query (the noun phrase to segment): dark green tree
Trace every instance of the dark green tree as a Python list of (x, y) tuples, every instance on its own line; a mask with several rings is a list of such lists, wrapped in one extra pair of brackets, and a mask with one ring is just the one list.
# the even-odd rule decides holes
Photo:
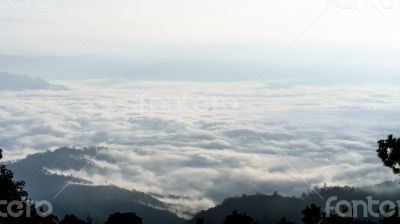
[[(53, 215), (43, 217), (36, 211), (35, 204), (28, 200), (27, 201), (28, 193), (23, 189), (25, 185), (25, 181), (14, 181), (14, 176), (12, 171), (7, 169), (6, 165), (0, 165), (0, 200), (8, 202), (16, 201), (20, 201), (23, 207), (18, 210), (23, 212), (18, 217), (14, 217), (8, 214), (7, 208), (7, 204), (0, 205), (0, 211), (4, 214), (6, 214), (6, 217), (0, 217), (0, 224), (54, 224), (54, 221), (58, 222), (58, 218)], [(2, 151), (0, 148), (0, 159), (2, 159)]]
[[(394, 135), (389, 135), (386, 139), (382, 139), (378, 141), (378, 146), (377, 153), (378, 157), (383, 161), (384, 166), (388, 167), (392, 169), (393, 173), (397, 175), (400, 174), (400, 138), (396, 138), (392, 136)], [(381, 221), (382, 224), (391, 224), (400, 223), (400, 218), (399, 209), (398, 207), (396, 208), (392, 208), (393, 212), (394, 212), (392, 216), (383, 218)]]
[(286, 218), (287, 217), (282, 217), (280, 221), (279, 220), (278, 224), (293, 224), (293, 223), (288, 221)]
[[(6, 165), (0, 165), (0, 200), (7, 202), (6, 204), (1, 203), (0, 207), (0, 211), (4, 216), (0, 217), (0, 224), (18, 223), (22, 222), (21, 218), (16, 218), (10, 217), (9, 213), (7, 210), (7, 204), (13, 201), (21, 201), (27, 196), (27, 192), (23, 190), (25, 183), (22, 181), (16, 181), (12, 178), (14, 178), (13, 172), (7, 169)], [(2, 154), (2, 150), (0, 148), (0, 159), (3, 158)]]
[(394, 174), (399, 174), (400, 172), (400, 139), (398, 138), (394, 138), (393, 135), (389, 135), (386, 139), (379, 140), (378, 143), (377, 155), (382, 161), (384, 165), (385, 166), (391, 168)]
[(142, 218), (136, 215), (137, 214), (133, 212), (129, 212), (127, 213), (115, 213), (110, 215), (107, 219), (105, 223), (106, 224), (142, 224)]
[(302, 220), (304, 224), (320, 224), (323, 219), (323, 214), (321, 211), (320, 207), (316, 206), (315, 204), (311, 204), (311, 205), (306, 207), (302, 212), (303, 216)]
[(238, 213), (238, 211), (234, 211), (232, 214), (227, 216), (224, 221), (223, 224), (258, 224), (258, 222), (250, 216), (249, 216), (244, 213)]
[(63, 220), (58, 223), (61, 224), (87, 224), (87, 222), (83, 220), (80, 219), (74, 215), (66, 215)]
[(400, 223), (400, 218), (399, 209), (397, 208), (395, 208), (392, 216), (383, 218), (381, 221), (381, 224), (396, 224)]
[(202, 218), (197, 218), (196, 220), (196, 224), (204, 224), (204, 219)]
[[(24, 181), (16, 181), (12, 178), (14, 178), (13, 172), (7, 169), (8, 168), (4, 165), (0, 165), (0, 200), (4, 200), (9, 201), (17, 200), (21, 201), (23, 199), (28, 196), (27, 192), (23, 190), (25, 183)], [(2, 149), (0, 149), (0, 159), (2, 159)]]

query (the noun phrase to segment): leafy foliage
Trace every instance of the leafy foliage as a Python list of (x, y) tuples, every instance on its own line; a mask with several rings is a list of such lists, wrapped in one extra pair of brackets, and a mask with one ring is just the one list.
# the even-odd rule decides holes
[[(26, 199), (28, 193), (23, 189), (25, 185), (25, 181), (13, 181), (14, 176), (12, 171), (7, 169), (6, 165), (0, 165), (0, 200), (8, 202), (15, 201), (20, 201), (23, 207), (18, 210), (22, 212), (18, 217), (13, 217), (8, 214), (7, 208), (7, 204), (1, 204), (0, 209), (1, 213), (8, 215), (5, 217), (0, 217), (0, 224), (48, 224), (53, 223), (59, 219), (53, 215), (50, 215), (46, 217), (43, 217), (38, 214), (35, 208), (35, 205)], [(2, 159), (2, 151), (0, 148), (0, 159)]]
[(280, 221), (279, 220), (278, 224), (293, 224), (293, 223), (287, 220), (286, 217), (282, 217)]
[[(12, 201), (13, 200), (22, 200), (23, 198), (28, 196), (27, 192), (23, 190), (25, 183), (24, 181), (15, 181), (13, 180), (14, 176), (12, 172), (13, 171), (8, 170), (5, 165), (0, 165), (0, 200)], [(0, 159), (2, 159), (2, 151), (0, 148)]]
[(66, 215), (62, 221), (58, 223), (61, 224), (89, 224), (89, 222), (84, 221), (80, 219), (74, 215)]
[[(311, 205), (306, 207), (303, 211), (303, 220), (304, 224), (369, 224), (373, 223), (369, 220), (362, 219), (358, 219), (351, 217), (344, 217), (333, 214), (329, 214), (329, 216), (324, 212), (322, 212), (320, 207), (319, 207), (314, 204)], [(393, 224), (395, 223), (391, 223), (389, 224)]]
[(143, 223), (141, 218), (140, 217), (136, 215), (136, 213), (131, 212), (129, 213), (115, 213), (110, 215), (106, 221), (105, 224), (141, 224)]
[(395, 174), (399, 174), (400, 172), (400, 138), (394, 138), (393, 135), (389, 135), (387, 139), (383, 139), (378, 141), (378, 145), (377, 154), (378, 156), (382, 161), (385, 166), (391, 168)]
[(323, 219), (323, 215), (320, 208), (314, 204), (313, 204), (309, 206), (308, 206), (302, 211), (303, 217), (302, 219), (304, 224), (319, 224)]
[(239, 213), (236, 211), (235, 210), (232, 214), (227, 216), (224, 221), (223, 224), (258, 224), (258, 222), (251, 217), (244, 213)]

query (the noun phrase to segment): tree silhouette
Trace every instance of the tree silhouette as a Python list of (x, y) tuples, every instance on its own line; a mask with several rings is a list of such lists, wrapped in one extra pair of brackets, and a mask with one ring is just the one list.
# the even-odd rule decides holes
[(232, 214), (227, 216), (224, 221), (223, 224), (258, 224), (258, 222), (252, 218), (252, 217), (245, 214), (238, 213), (237, 211), (234, 211)]
[[(8, 170), (5, 165), (0, 165), (0, 200), (8, 202), (15, 201), (22, 201), (23, 197), (27, 197), (27, 192), (23, 190), (25, 183), (22, 181), (13, 181), (14, 176), (12, 171)], [(2, 214), (7, 214), (7, 217), (0, 217), (0, 224), (17, 223), (22, 223), (21, 217), (20, 219), (13, 218), (9, 216), (7, 209), (7, 204), (0, 204), (0, 210)], [(2, 151), (0, 148), (0, 159), (2, 159)]]
[(377, 153), (378, 157), (383, 161), (384, 166), (391, 168), (394, 174), (399, 174), (400, 172), (400, 139), (398, 138), (394, 138), (393, 135), (389, 135), (387, 139), (383, 139), (378, 141), (378, 146)]
[(61, 224), (87, 224), (89, 223), (80, 219), (74, 215), (66, 215), (62, 221), (58, 223)]
[(319, 224), (323, 218), (323, 215), (320, 208), (314, 204), (310, 204), (312, 205), (308, 206), (302, 211), (303, 217), (302, 219), (304, 224)]
[[(21, 201), (23, 198), (28, 196), (27, 192), (23, 190), (25, 183), (24, 181), (15, 181), (13, 180), (14, 176), (12, 171), (8, 170), (6, 166), (4, 165), (0, 165), (0, 200), (12, 201), (15, 200)], [(0, 159), (2, 159), (2, 149), (0, 149)]]
[(204, 219), (202, 218), (197, 218), (196, 220), (196, 224), (204, 224)]
[(286, 218), (287, 217), (282, 217), (280, 221), (279, 220), (278, 224), (293, 224), (293, 223), (288, 221)]
[(142, 224), (142, 218), (136, 215), (136, 213), (132, 212), (128, 212), (130, 213), (116, 213), (112, 214), (109, 216), (104, 224)]
[(393, 215), (389, 217), (386, 217), (381, 220), (381, 224), (396, 224), (400, 223), (400, 217), (399, 210), (400, 209), (396, 208), (395, 207)]
[[(25, 185), (25, 181), (14, 181), (14, 176), (12, 171), (7, 169), (6, 165), (0, 165), (0, 200), (8, 202), (16, 201), (20, 201), (23, 207), (18, 209), (23, 213), (16, 217), (9, 216), (7, 209), (7, 205), (4, 204), (0, 205), (0, 210), (3, 214), (7, 214), (7, 217), (0, 217), (0, 224), (54, 224), (54, 221), (58, 223), (58, 218), (53, 215), (49, 215), (45, 217), (42, 217), (35, 208), (35, 204), (30, 201), (26, 200), (28, 193), (23, 189)], [(2, 159), (2, 149), (0, 149), (0, 159)], [(44, 210), (39, 210), (42, 212)]]
[[(393, 135), (389, 135), (386, 139), (382, 139), (378, 141), (378, 146), (377, 153), (378, 157), (383, 161), (384, 166), (391, 168), (394, 174), (400, 174), (400, 138), (394, 138)], [(394, 212), (392, 216), (383, 218), (381, 221), (382, 224), (391, 224), (400, 223), (400, 219), (399, 208), (397, 207), (391, 210), (395, 211)]]

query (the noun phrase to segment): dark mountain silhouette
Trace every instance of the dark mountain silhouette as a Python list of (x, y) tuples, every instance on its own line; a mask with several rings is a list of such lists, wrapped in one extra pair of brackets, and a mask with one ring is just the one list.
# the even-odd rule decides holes
[[(157, 224), (162, 223), (179, 224), (185, 221), (174, 214), (166, 210), (161, 209), (143, 204), (139, 199), (143, 193), (135, 192), (112, 186), (95, 186), (75, 185), (77, 184), (67, 187), (69, 188), (53, 201), (55, 214), (59, 216), (67, 214), (74, 214), (82, 218), (86, 217), (88, 215), (95, 220), (101, 222), (105, 220), (108, 214), (119, 212), (129, 212), (134, 211), (144, 219), (146, 224)], [(165, 209), (166, 205), (159, 201), (157, 202)]]
[[(300, 216), (302, 224), (374, 224), (378, 223), (385, 224), (396, 224), (400, 221), (398, 209), (394, 207), (395, 211), (391, 216), (378, 219), (371, 219), (370, 217), (362, 218), (347, 216), (340, 216), (334, 213), (327, 215), (327, 211), (314, 203), (298, 211), (296, 206), (314, 200), (315, 195), (328, 194), (340, 195), (344, 199), (348, 200), (362, 198), (367, 191), (346, 187), (342, 188), (338, 187), (325, 187), (304, 195), (300, 198), (292, 197), (284, 197), (275, 192), (273, 195), (254, 195), (250, 196), (244, 195), (242, 197), (226, 199), (222, 204), (216, 207), (200, 213), (194, 219), (186, 222), (200, 224), (211, 223), (234, 224), (258, 224), (269, 223), (288, 224), (292, 223), (285, 217), (288, 215)], [(24, 209), (25, 213), (24, 212), (19, 215), (14, 217), (6, 216), (0, 216), (0, 224), (48, 224), (53, 222), (63, 224), (91, 224), (94, 222), (89, 215), (85, 221), (74, 214), (67, 214), (61, 221), (55, 216), (51, 214), (44, 217), (38, 214), (38, 210), (34, 209), (34, 205), (31, 201), (27, 199), (28, 194), (24, 189), (25, 182), (15, 180), (13, 172), (4, 165), (0, 165), (0, 199), (8, 201), (15, 200), (22, 202), (25, 207), (31, 209)], [(106, 218), (104, 224), (143, 224), (143, 219), (134, 212), (115, 212)], [(82, 200), (81, 194), (89, 194), (89, 198), (96, 197), (108, 199), (107, 195), (96, 195), (98, 192), (89, 186), (85, 186), (92, 189), (86, 192), (81, 191), (77, 192), (71, 191), (72, 195), (64, 195), (59, 199), (64, 203), (75, 206), (77, 214), (85, 206), (76, 202)], [(150, 211), (158, 220), (147, 219), (146, 223), (173, 223), (166, 217), (161, 214), (155, 214), (154, 211)], [(250, 212), (240, 212), (236, 209), (224, 217), (222, 222), (216, 219), (221, 218), (220, 215), (230, 208), (239, 208), (242, 210), (247, 210)], [(0, 207), (1, 214), (11, 214), (6, 204), (1, 204)], [(112, 208), (122, 210), (127, 209), (130, 205), (122, 205), (122, 207), (116, 207)], [(278, 222), (274, 222), (275, 216), (284, 215)], [(109, 206), (113, 206), (113, 201), (102, 201)], [(348, 208), (342, 207), (340, 211), (344, 212), (349, 211)], [(2, 159), (2, 152), (0, 148), (0, 159)], [(73, 186), (83, 186), (85, 185), (73, 184)], [(93, 211), (86, 210), (85, 212), (93, 213)], [(385, 208), (389, 212), (391, 208)], [(149, 215), (142, 211), (145, 216)], [(87, 202), (83, 196), (83, 201)], [(379, 194), (374, 196), (378, 198)], [(290, 212), (296, 212), (291, 215)], [(264, 212), (260, 209), (265, 209)]]
[[(25, 159), (14, 162), (8, 165), (15, 173), (16, 178), (25, 180), (26, 184), (26, 188), (32, 196), (40, 198), (51, 198), (59, 192), (61, 188), (73, 179), (73, 184), (68, 187), (68, 190), (73, 186), (73, 188), (81, 188), (84, 190), (89, 187), (93, 187), (91, 182), (80, 178), (76, 178), (72, 176), (55, 175), (48, 172), (47, 169), (52, 169), (67, 170), (72, 169), (78, 171), (88, 163), (87, 157), (93, 158), (99, 150), (108, 150), (104, 148), (95, 148), (73, 149), (64, 147), (51, 152), (38, 153), (27, 156)], [(133, 190), (128, 190), (109, 185), (107, 186), (98, 186), (97, 189), (104, 191), (111, 190), (115, 192), (112, 196), (123, 198), (130, 198), (140, 203), (159, 208), (166, 209), (166, 205), (148, 194)], [(46, 186), (46, 191), (42, 191), (43, 186)], [(86, 169), (88, 170), (95, 165), (91, 165)], [(64, 190), (63, 195), (69, 191)]]
[[(192, 224), (196, 223), (213, 224), (223, 223), (225, 219), (235, 211), (239, 214), (244, 214), (253, 218), (261, 224), (272, 223), (288, 223), (301, 224), (303, 216), (302, 211), (308, 206), (314, 204), (319, 207), (324, 208), (326, 200), (322, 200), (319, 195), (321, 195), (326, 199), (332, 196), (336, 196), (338, 200), (362, 200), (366, 201), (368, 196), (381, 201), (386, 200), (398, 201), (400, 193), (399, 183), (395, 182), (387, 182), (377, 185), (356, 188), (350, 187), (332, 187), (316, 188), (317, 194), (313, 191), (308, 192), (299, 197), (285, 197), (276, 193), (272, 195), (246, 195), (225, 199), (221, 204), (207, 210), (200, 212), (194, 216), (192, 220), (185, 221), (168, 211), (169, 206), (146, 193), (121, 188), (114, 186), (94, 186), (87, 180), (76, 178), (70, 186), (53, 200), (55, 207), (55, 213), (61, 217), (72, 213), (83, 220), (88, 214), (95, 220), (101, 223), (106, 220), (108, 214), (119, 212), (135, 212), (143, 219), (146, 224), (159, 223), (181, 223)], [(53, 169), (64, 170), (73, 169), (77, 171), (87, 164), (87, 157), (91, 158), (100, 150), (108, 150), (104, 148), (89, 148), (79, 149), (61, 148), (52, 152), (48, 152), (31, 155), (22, 160), (9, 164), (9, 166), (15, 173), (15, 178), (26, 180), (26, 187), (33, 199), (50, 199), (73, 177), (51, 174), (47, 171)], [(345, 222), (353, 221), (346, 218)]]
[(262, 224), (267, 223), (277, 223), (284, 217), (293, 222), (300, 223), (302, 218), (301, 212), (307, 205), (307, 203), (301, 199), (294, 197), (284, 197), (277, 194), (271, 195), (263, 195), (260, 194), (256, 195), (245, 195), (238, 197), (225, 199), (222, 204), (204, 211), (202, 211), (195, 215), (194, 219), (190, 220), (185, 224), (195, 224), (197, 218), (203, 218), (205, 224), (218, 224), (223, 222), (227, 216), (232, 214), (233, 210), (241, 213), (245, 213), (253, 218)]
[[(387, 182), (382, 184), (360, 188), (346, 187), (332, 187), (316, 188), (315, 190), (324, 197), (324, 201), (313, 191), (304, 194), (300, 197), (285, 197), (277, 194), (271, 195), (264, 195), (260, 194), (254, 195), (245, 195), (238, 197), (229, 198), (219, 205), (196, 214), (193, 219), (189, 220), (184, 224), (195, 224), (197, 219), (203, 219), (205, 224), (216, 224), (223, 223), (224, 218), (236, 210), (241, 213), (245, 213), (257, 220), (260, 224), (279, 223), (284, 218), (289, 222), (297, 224), (303, 223), (302, 218), (303, 216), (302, 211), (308, 206), (313, 204), (324, 209), (326, 203), (326, 199), (332, 196), (337, 196), (337, 201), (344, 200), (350, 201), (355, 200), (360, 200), (367, 201), (367, 197), (370, 196), (374, 199), (382, 201), (387, 200), (396, 201), (400, 199), (400, 186), (395, 182)], [(384, 186), (392, 191), (385, 192), (375, 191), (375, 189)], [(357, 212), (358, 217), (363, 217), (362, 211)], [(377, 206), (372, 208), (377, 211)], [(347, 223), (352, 220), (346, 220)]]
[(84, 155), (91, 157), (100, 150), (105, 150), (100, 148), (71, 149), (67, 148), (61, 148), (52, 152), (47, 152), (30, 155), (26, 158), (7, 165), (14, 171), (16, 179), (26, 180), (26, 190), (30, 193), (30, 197), (36, 200), (48, 200), (52, 202), (54, 207), (54, 212), (57, 216), (62, 217), (69, 214), (73, 214), (83, 219), (88, 215), (94, 220), (101, 223), (106, 219), (108, 214), (119, 212), (129, 212), (134, 211), (144, 219), (146, 220), (146, 224), (153, 224), (165, 223), (176, 224), (181, 223), (185, 221), (174, 214), (168, 211), (168, 205), (145, 193), (133, 190), (129, 190), (110, 185), (106, 186), (94, 186), (87, 180), (76, 178), (60, 195), (56, 194), (75, 177), (50, 174), (43, 168), (64, 170), (69, 169), (79, 170), (89, 162), (84, 158)]

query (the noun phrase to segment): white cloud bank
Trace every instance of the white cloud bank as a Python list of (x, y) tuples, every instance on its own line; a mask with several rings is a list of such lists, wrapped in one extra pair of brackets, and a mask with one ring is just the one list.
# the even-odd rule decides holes
[[(163, 200), (183, 206), (189, 211), (208, 207), (228, 196), (246, 193), (267, 193), (277, 190), (291, 195), (307, 190), (306, 181), (312, 184), (338, 184), (361, 185), (375, 183), (393, 178), (390, 170), (383, 168), (375, 154), (376, 140), (392, 133), (397, 134), (400, 121), (397, 117), (400, 109), (400, 87), (389, 85), (353, 85), (309, 86), (280, 83), (258, 83), (243, 91), (251, 83), (245, 82), (218, 83), (170, 82), (131, 82), (129, 91), (124, 86), (100, 87), (88, 82), (80, 85), (70, 85), (67, 90), (0, 91), (0, 146), (5, 149), (6, 158), (22, 158), (28, 154), (64, 146), (108, 146), (112, 148), (100, 154), (95, 163), (83, 172), (81, 176), (100, 184), (109, 183), (146, 192), (187, 196), (179, 198), (164, 198)], [(284, 159), (276, 155), (275, 151), (279, 152)], [(288, 162), (296, 171), (289, 167)]]

